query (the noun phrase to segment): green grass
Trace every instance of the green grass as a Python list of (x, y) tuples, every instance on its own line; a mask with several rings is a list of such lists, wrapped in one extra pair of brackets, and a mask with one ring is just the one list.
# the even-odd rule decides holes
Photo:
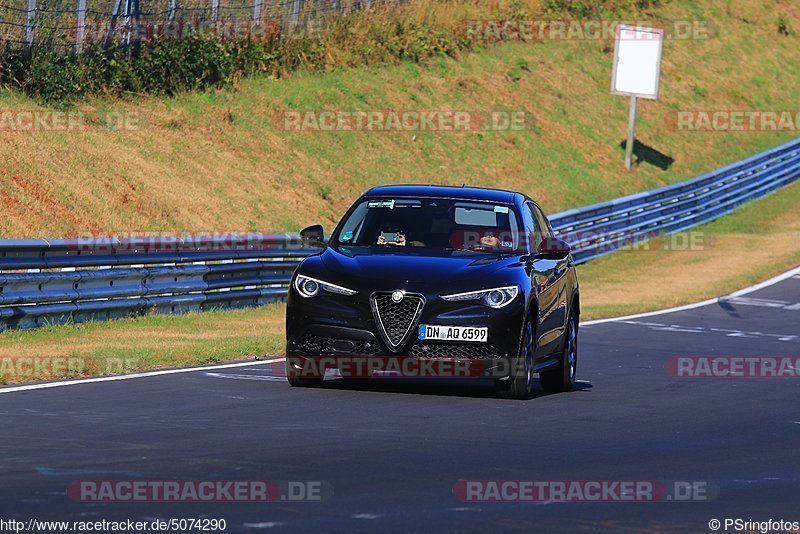
[[(0, 382), (5, 383), (56, 378), (114, 374), (155, 369), (208, 364), (274, 356), (283, 352), (285, 342), (282, 333), (284, 306), (277, 304), (261, 308), (230, 311), (214, 311), (171, 316), (157, 315), (110, 321), (44, 327), (33, 330), (8, 331), (0, 334)], [(13, 361), (37, 359), (45, 363), (39, 370), (31, 371), (25, 367), (14, 367)], [(50, 363), (68, 367), (67, 372), (51, 373)]]

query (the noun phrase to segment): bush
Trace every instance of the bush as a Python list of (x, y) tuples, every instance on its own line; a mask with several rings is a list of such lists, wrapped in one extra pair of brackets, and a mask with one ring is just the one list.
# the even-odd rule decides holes
[(273, 44), (246, 42), (228, 42), (195, 38), (179, 40), (153, 40), (130, 48), (114, 45), (107, 49), (99, 46), (90, 46), (80, 55), (62, 53), (46, 49), (27, 54), (21, 49), (6, 48), (2, 53), (8, 71), (2, 74), (2, 81), (46, 102), (68, 102), (84, 95), (97, 94), (149, 93), (170, 95), (229, 83), (238, 75), (245, 75), (276, 67), (278, 54)]

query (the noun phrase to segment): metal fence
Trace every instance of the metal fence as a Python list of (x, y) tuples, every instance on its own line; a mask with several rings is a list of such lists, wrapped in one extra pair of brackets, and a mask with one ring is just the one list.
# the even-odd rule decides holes
[(29, 49), (41, 46), (79, 53), (92, 43), (106, 46), (115, 41), (127, 44), (157, 37), (170, 38), (213, 34), (221, 38), (272, 38), (283, 31), (301, 28), (308, 32), (330, 15), (337, 15), (379, 4), (397, 3), (401, 0), (0, 0), (0, 42), (21, 45)]
[[(173, 313), (260, 305), (285, 299), (290, 276), (302, 258), (312, 253), (296, 235), (243, 234), (200, 237), (168, 238), (41, 240), (0, 240), (0, 330), (108, 319), (151, 313)], [(800, 139), (686, 182), (554, 215), (551, 219), (557, 234), (571, 243), (578, 264), (658, 234), (674, 233), (716, 219), (742, 204), (791, 183), (800, 176)]]

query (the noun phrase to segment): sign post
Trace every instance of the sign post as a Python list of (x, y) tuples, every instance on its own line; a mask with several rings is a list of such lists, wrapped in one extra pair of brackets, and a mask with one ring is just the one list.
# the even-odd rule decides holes
[(632, 164), (632, 159), (633, 147), (635, 140), (635, 127), (637, 108), (637, 96), (631, 96), (630, 105), (628, 127), (628, 135), (626, 145), (626, 150), (625, 163), (626, 169), (631, 170)]
[(660, 68), (664, 34), (664, 29), (647, 28), (617, 24), (614, 60), (612, 73), (611, 94), (631, 96), (626, 147), (625, 165), (629, 171), (632, 166), (632, 157), (635, 140), (635, 127), (638, 98), (657, 99), (659, 94)]

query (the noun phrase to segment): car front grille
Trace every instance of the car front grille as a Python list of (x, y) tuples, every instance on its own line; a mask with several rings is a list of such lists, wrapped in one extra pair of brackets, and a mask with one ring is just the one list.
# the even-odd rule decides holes
[(300, 349), (308, 353), (320, 355), (325, 354), (369, 355), (375, 355), (380, 353), (380, 347), (376, 341), (333, 338), (311, 334), (305, 334), (300, 340), (298, 344)]
[(424, 298), (420, 295), (404, 294), (402, 299), (398, 302), (393, 301), (391, 294), (377, 294), (372, 296), (371, 300), (373, 315), (382, 336), (392, 351), (398, 351), (402, 346), (416, 325), (424, 307)]
[(494, 345), (487, 343), (483, 344), (469, 343), (434, 343), (422, 341), (417, 341), (411, 348), (410, 353), (412, 357), (419, 358), (446, 359), (471, 359), (492, 360), (500, 358), (503, 356)]

